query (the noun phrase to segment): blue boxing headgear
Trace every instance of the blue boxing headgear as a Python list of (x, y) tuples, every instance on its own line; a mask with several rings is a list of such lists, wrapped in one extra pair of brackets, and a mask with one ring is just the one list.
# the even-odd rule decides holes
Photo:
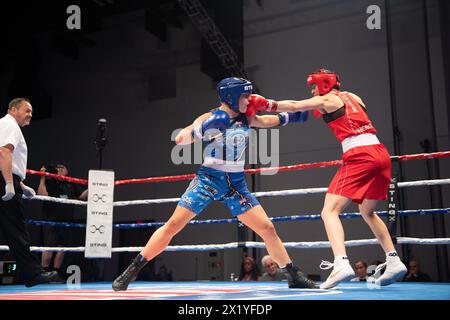
[(234, 77), (230, 77), (222, 80), (217, 84), (217, 90), (219, 97), (220, 101), (225, 102), (234, 112), (239, 112), (239, 99), (242, 93), (247, 93), (251, 94), (253, 91), (253, 87), (251, 82), (245, 79), (241, 78)]

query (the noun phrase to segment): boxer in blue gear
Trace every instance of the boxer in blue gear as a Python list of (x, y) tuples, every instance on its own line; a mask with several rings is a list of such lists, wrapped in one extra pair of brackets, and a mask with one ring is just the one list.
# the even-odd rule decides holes
[(248, 145), (250, 127), (268, 128), (287, 124), (291, 118), (293, 122), (305, 122), (308, 117), (297, 115), (269, 115), (259, 116), (255, 110), (246, 110), (252, 90), (252, 84), (247, 80), (233, 77), (224, 79), (218, 83), (217, 88), (220, 102), (220, 106), (200, 116), (190, 125), (180, 131), (175, 140), (176, 144), (190, 144), (197, 139), (202, 139), (204, 143), (204, 162), (182, 196), (173, 214), (165, 224), (153, 233), (146, 245), (123, 273), (113, 281), (112, 287), (115, 291), (126, 290), (129, 284), (136, 279), (139, 272), (148, 262), (164, 251), (174, 236), (185, 227), (188, 222), (199, 214), (214, 200), (224, 203), (229, 209), (232, 215), (245, 225), (257, 233), (263, 240), (270, 255), (287, 275), (289, 288), (318, 288), (315, 283), (307, 278), (292, 262), (271, 221), (258, 201), (249, 191), (246, 182), (244, 170), (245, 160), (245, 151)]
[(249, 191), (247, 187), (243, 170), (245, 150), (248, 145), (249, 124), (247, 118), (244, 114), (240, 113), (230, 122), (227, 125), (227, 129), (223, 130), (223, 121), (226, 117), (222, 115), (223, 111), (218, 108), (211, 111), (212, 115), (199, 126), (200, 130), (192, 130), (194, 136), (199, 138), (198, 132), (206, 132), (205, 128), (212, 129), (216, 129), (224, 133), (214, 139), (205, 141), (205, 161), (203, 166), (201, 166), (196, 176), (192, 181), (178, 204), (188, 209), (198, 215), (212, 200), (217, 200), (227, 205), (234, 217), (258, 205), (258, 201)]

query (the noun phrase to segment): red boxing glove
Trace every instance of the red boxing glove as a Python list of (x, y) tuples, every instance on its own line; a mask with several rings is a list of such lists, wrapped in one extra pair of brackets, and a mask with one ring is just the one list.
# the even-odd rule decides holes
[(257, 111), (263, 110), (271, 112), (275, 112), (277, 109), (278, 105), (276, 101), (269, 99), (267, 99), (262, 96), (255, 94), (251, 94), (249, 98), (249, 101), (248, 108), (256, 108)]
[(247, 109), (245, 115), (248, 117), (252, 117), (256, 115), (258, 111), (256, 107), (256, 106), (248, 104), (247, 107)]

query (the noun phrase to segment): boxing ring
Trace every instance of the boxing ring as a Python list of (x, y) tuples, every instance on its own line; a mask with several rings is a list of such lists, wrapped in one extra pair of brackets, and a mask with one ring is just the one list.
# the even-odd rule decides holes
[[(311, 289), (289, 289), (286, 282), (242, 282), (206, 281), (184, 282), (150, 282), (136, 281), (131, 284), (127, 291), (113, 292), (110, 283), (82, 283), (75, 287), (64, 284), (50, 284), (27, 288), (22, 285), (0, 285), (0, 300), (172, 300), (450, 300), (450, 283), (406, 283), (400, 282), (384, 287), (379, 287), (363, 282), (349, 282), (341, 283), (333, 290)], [(167, 246), (166, 251), (195, 251), (226, 250), (240, 248), (266, 248), (263, 242), (245, 241), (220, 244)], [(246, 174), (256, 174), (266, 171), (289, 171), (336, 166), (340, 166), (342, 161), (334, 161), (300, 164), (274, 168), (247, 169)], [(261, 192), (254, 192), (255, 197), (268, 197), (302, 195), (325, 193), (328, 188), (307, 188)], [(115, 185), (123, 185), (133, 183), (147, 183), (191, 180), (196, 174), (121, 180), (115, 181)], [(450, 238), (427, 238), (393, 237), (397, 244), (436, 245), (450, 245)], [(450, 213), (450, 208), (438, 208), (436, 209), (398, 210), (398, 216), (410, 216), (445, 215)], [(443, 158), (450, 157), (450, 151), (390, 157), (398, 161), (404, 161)], [(115, 201), (113, 206), (146, 205), (178, 202), (179, 198)], [(414, 187), (450, 184), (450, 179), (429, 180), (398, 182), (398, 188)], [(316, 241), (312, 242), (284, 242), (286, 248), (310, 249), (331, 247), (327, 241)], [(131, 229), (161, 227), (165, 222), (153, 222), (151, 223), (129, 223), (113, 224), (114, 229)], [(45, 225), (76, 228), (86, 228), (85, 224), (77, 223), (28, 220), (29, 225)], [(270, 218), (274, 222), (304, 220), (320, 220), (320, 213), (311, 215), (293, 215)], [(31, 247), (32, 251), (40, 252), (46, 251), (84, 252), (85, 247)], [(47, 201), (85, 206), (88, 202), (41, 196), (35, 196), (34, 200)], [(44, 172), (28, 170), (28, 174), (36, 174), (87, 185), (87, 180), (60, 176)], [(237, 218), (231, 219), (195, 220), (188, 222), (193, 225), (204, 224), (216, 224), (237, 223)], [(358, 239), (345, 242), (347, 247), (377, 245), (377, 239)], [(112, 253), (123, 252), (139, 252), (143, 247), (112, 247)], [(342, 213), (341, 219), (361, 219), (360, 213)], [(376, 211), (381, 218), (390, 215), (385, 211)], [(9, 250), (8, 246), (0, 246), (0, 250)]]
[(211, 281), (205, 282), (201, 281), (191, 282), (150, 282), (138, 281), (132, 283), (126, 291), (120, 291), (116, 292), (111, 289), (111, 283), (82, 283), (80, 289), (70, 289), (64, 284), (57, 284), (41, 285), (31, 288), (26, 288), (22, 286), (0, 286), (0, 300), (146, 300), (241, 300), (245, 301), (262, 300), (405, 300), (450, 300), (450, 283), (403, 283), (399, 282), (385, 287), (374, 289), (368, 288), (367, 284), (350, 282), (342, 283), (335, 289), (331, 290), (319, 289), (289, 289), (286, 282), (233, 282)]

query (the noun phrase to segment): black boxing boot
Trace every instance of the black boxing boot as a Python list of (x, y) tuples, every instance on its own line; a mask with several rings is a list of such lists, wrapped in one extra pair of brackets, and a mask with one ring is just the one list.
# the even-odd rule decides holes
[(39, 284), (43, 284), (50, 283), (58, 279), (58, 275), (56, 271), (50, 271), (48, 272), (42, 272), (37, 275), (31, 279), (26, 281), (24, 281), (24, 283), (26, 287), (32, 287)]
[(309, 279), (308, 279), (304, 273), (300, 271), (298, 267), (294, 266), (293, 266), (292, 262), (288, 264), (283, 268), (281, 268), (281, 271), (287, 276), (289, 288), (303, 288), (316, 289), (320, 288), (316, 285), (316, 283)]
[(138, 254), (133, 260), (132, 262), (124, 272), (113, 281), (112, 287), (114, 291), (123, 291), (127, 290), (129, 284), (135, 280), (137, 276), (140, 271), (148, 262), (141, 254)]

